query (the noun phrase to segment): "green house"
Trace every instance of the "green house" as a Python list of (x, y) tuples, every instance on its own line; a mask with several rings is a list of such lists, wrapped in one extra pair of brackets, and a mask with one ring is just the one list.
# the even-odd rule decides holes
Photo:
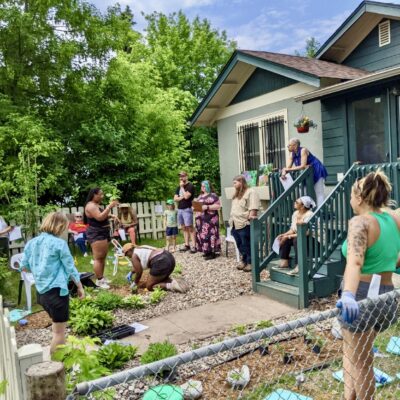
[[(229, 217), (232, 178), (243, 171), (254, 170), (261, 164), (272, 163), (275, 168), (282, 168), (286, 163), (288, 155), (286, 148), (289, 139), (296, 138), (325, 164), (329, 173), (326, 190), (327, 199), (314, 215), (307, 228), (313, 232), (314, 241), (313, 250), (304, 237), (299, 239), (302, 255), (299, 260), (300, 274), (295, 277), (286, 276), (272, 269), (275, 257), (271, 249), (271, 238), (285, 230), (290, 222), (291, 203), (304, 187), (311, 186), (306, 172), (298, 176), (291, 190), (282, 193), (276, 173), (270, 176), (270, 190), (257, 188), (262, 199), (269, 200), (269, 207), (252, 226), (253, 262), (253, 289), (277, 299), (301, 307), (307, 306), (309, 299), (314, 296), (326, 296), (336, 289), (343, 275), (344, 262), (338, 250), (346, 236), (348, 220), (351, 216), (349, 201), (350, 188), (354, 180), (381, 165), (390, 176), (394, 187), (394, 198), (399, 199), (399, 176), (400, 144), (399, 140), (400, 92), (400, 5), (370, 1), (363, 1), (320, 48), (315, 59), (261, 51), (239, 50), (234, 53), (194, 113), (191, 121), (193, 125), (216, 126), (218, 131), (222, 193), (224, 220)], [(317, 123), (317, 128), (301, 134), (292, 126), (297, 119), (306, 115)], [(264, 269), (269, 272), (267, 280), (262, 278)], [(369, 167), (353, 165), (356, 160)]]

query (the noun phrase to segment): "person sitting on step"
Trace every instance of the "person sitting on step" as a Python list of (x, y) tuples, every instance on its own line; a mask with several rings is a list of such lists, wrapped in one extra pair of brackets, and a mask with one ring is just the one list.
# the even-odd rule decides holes
[(289, 268), (289, 256), (292, 246), (294, 247), (295, 255), (295, 268), (289, 273), (294, 275), (298, 273), (298, 267), (297, 230), (297, 224), (302, 224), (307, 222), (311, 218), (313, 214), (312, 210), (316, 205), (313, 199), (308, 196), (302, 196), (295, 201), (294, 206), (295, 210), (292, 216), (292, 222), (289, 230), (282, 234), (278, 235), (278, 239), (280, 247), (280, 268)]

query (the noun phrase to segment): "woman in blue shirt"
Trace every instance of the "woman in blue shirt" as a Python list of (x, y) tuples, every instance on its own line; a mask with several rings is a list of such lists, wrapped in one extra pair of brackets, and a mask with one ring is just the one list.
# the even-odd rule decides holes
[(305, 147), (300, 147), (300, 141), (297, 139), (291, 139), (288, 145), (288, 149), (290, 153), (288, 166), (282, 169), (282, 178), (284, 179), (287, 172), (305, 169), (309, 166), (313, 166), (313, 172), (314, 188), (316, 196), (317, 208), (323, 203), (325, 197), (324, 194), (324, 183), (328, 174), (326, 169), (320, 160), (316, 157)]
[(56, 350), (57, 346), (65, 343), (65, 331), (67, 322), (69, 318), (69, 295), (68, 284), (70, 277), (74, 282), (78, 289), (78, 298), (83, 299), (85, 295), (83, 287), (80, 281), (80, 276), (76, 268), (71, 254), (66, 241), (58, 237), (68, 228), (68, 220), (65, 215), (60, 212), (52, 212), (45, 217), (40, 228), (41, 234), (28, 242), (25, 247), (21, 264), (21, 269), (31, 272), (34, 276), (36, 289), (38, 293), (38, 302), (50, 316), (53, 322), (52, 326), (53, 336), (50, 348), (51, 355)]

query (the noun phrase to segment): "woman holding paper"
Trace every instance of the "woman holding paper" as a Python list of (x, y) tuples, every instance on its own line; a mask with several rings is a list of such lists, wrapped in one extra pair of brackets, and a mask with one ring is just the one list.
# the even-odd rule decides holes
[(281, 176), (283, 180), (288, 172), (306, 169), (309, 165), (313, 167), (314, 188), (318, 207), (323, 203), (325, 197), (324, 194), (324, 183), (328, 174), (326, 169), (320, 160), (316, 157), (306, 148), (300, 146), (300, 141), (294, 138), (290, 140), (288, 146), (287, 146), (290, 153), (288, 166), (282, 169)]
[(203, 253), (203, 257), (207, 260), (214, 259), (221, 250), (221, 242), (219, 234), (219, 218), (218, 211), (221, 207), (219, 197), (214, 192), (209, 181), (206, 180), (201, 183), (201, 193), (194, 203), (194, 207), (197, 202), (201, 203), (201, 211), (197, 212), (195, 217), (196, 233), (196, 250)]
[[(119, 221), (117, 234), (120, 229), (122, 229), (129, 235), (130, 240), (132, 244), (136, 244), (136, 227), (138, 223), (137, 215), (134, 209), (127, 203), (119, 204), (118, 211), (118, 217)], [(124, 240), (123, 238), (120, 239)]]
[(315, 206), (314, 200), (308, 196), (304, 196), (297, 199), (294, 204), (295, 211), (292, 216), (292, 222), (289, 230), (285, 233), (278, 235), (277, 239), (279, 243), (279, 252), (281, 259), (280, 268), (289, 268), (289, 256), (292, 246), (294, 247), (295, 255), (295, 268), (289, 272), (292, 275), (298, 274), (299, 270), (297, 265), (298, 261), (297, 238), (297, 224), (302, 224), (306, 222), (311, 218), (313, 214), (312, 210)]
[(374, 298), (369, 292), (374, 282), (380, 281), (376, 288), (376, 295), (385, 293), (393, 290), (392, 275), (399, 263), (400, 241), (400, 217), (383, 209), (389, 206), (390, 200), (391, 185), (386, 175), (378, 170), (355, 182), (352, 188), (350, 204), (356, 216), (350, 220), (347, 240), (343, 243), (342, 252), (347, 259), (341, 295), (337, 305), (340, 310), (339, 321), (342, 327), (343, 345), (344, 392), (346, 400), (358, 399), (369, 400), (374, 398), (375, 388), (375, 381), (381, 380), (373, 371), (373, 345), (376, 334), (381, 332), (396, 322), (398, 305), (396, 300), (392, 299), (382, 300), (377, 299), (360, 309), (358, 302), (368, 297)]

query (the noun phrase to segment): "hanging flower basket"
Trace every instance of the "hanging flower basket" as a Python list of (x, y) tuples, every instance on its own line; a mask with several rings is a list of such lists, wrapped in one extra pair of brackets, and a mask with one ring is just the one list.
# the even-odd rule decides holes
[(316, 128), (317, 126), (317, 124), (307, 116), (304, 116), (300, 118), (294, 125), (297, 129), (297, 132), (300, 133), (305, 133), (309, 132), (309, 128)]
[(297, 132), (300, 133), (305, 133), (309, 132), (309, 126), (299, 126), (301, 127), (297, 127)]

